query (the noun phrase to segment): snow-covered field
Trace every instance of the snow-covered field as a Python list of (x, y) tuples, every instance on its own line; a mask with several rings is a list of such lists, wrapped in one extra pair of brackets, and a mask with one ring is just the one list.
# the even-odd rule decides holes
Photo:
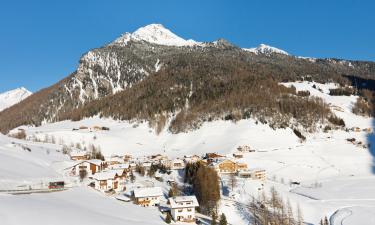
[[(375, 219), (375, 188), (374, 157), (370, 150), (362, 146), (368, 144), (370, 140), (374, 140), (374, 135), (365, 131), (359, 132), (340, 130), (310, 134), (306, 134), (307, 140), (303, 143), (296, 137), (291, 129), (283, 129), (273, 130), (269, 126), (258, 123), (254, 120), (243, 120), (236, 123), (225, 121), (217, 121), (205, 124), (198, 130), (188, 133), (174, 134), (164, 131), (158, 135), (145, 123), (137, 124), (115, 121), (110, 119), (90, 118), (78, 122), (66, 121), (34, 127), (24, 127), (29, 137), (34, 136), (43, 139), (45, 135), (54, 136), (57, 143), (73, 144), (78, 143), (84, 146), (91, 144), (99, 145), (106, 156), (117, 154), (121, 155), (129, 153), (138, 156), (163, 153), (173, 157), (196, 154), (201, 155), (208, 152), (216, 152), (230, 155), (239, 145), (249, 145), (257, 152), (245, 154), (243, 161), (247, 162), (250, 168), (266, 168), (268, 179), (263, 185), (266, 192), (273, 186), (281, 193), (284, 198), (289, 198), (294, 208), (299, 204), (303, 211), (305, 222), (309, 224), (318, 224), (321, 218), (333, 215), (330, 220), (336, 224), (372, 224)], [(312, 95), (321, 97), (329, 104), (336, 115), (344, 119), (347, 127), (373, 128), (373, 119), (354, 115), (351, 111), (357, 96), (328, 96), (329, 88), (334, 88), (334, 84), (325, 85), (316, 83), (300, 82), (283, 84), (287, 86), (293, 85), (298, 90), (309, 90)], [(221, 210), (225, 212), (231, 224), (247, 224), (248, 217), (238, 204), (248, 204), (252, 196), (256, 197), (262, 192), (257, 189), (262, 187), (259, 181), (239, 179), (237, 187), (231, 194), (235, 197), (230, 200), (226, 198), (221, 202)], [(57, 193), (50, 196), (65, 196), (60, 207), (64, 207), (76, 197), (81, 200), (78, 193), (85, 192), (81, 189), (64, 193)], [(23, 208), (19, 204), (19, 197), (1, 196), (0, 207), (4, 209), (3, 198), (7, 199), (14, 209)], [(17, 157), (9, 153), (13, 147), (5, 144), (0, 150), (0, 160), (12, 162), (6, 157)], [(98, 126), (110, 127), (109, 131), (72, 130), (81, 126), (93, 127)], [(114, 214), (103, 212), (113, 224), (117, 224)], [(0, 183), (3, 176), (8, 176), (7, 172), (1, 173), (9, 167), (0, 165)], [(81, 204), (72, 206), (92, 212), (96, 210)], [(345, 139), (353, 138), (363, 143), (357, 146)], [(40, 150), (41, 157), (55, 157), (52, 153), (46, 155), (45, 150)], [(90, 192), (86, 195), (95, 196), (93, 201), (98, 201), (102, 198)], [(301, 182), (300, 186), (289, 186), (290, 181)], [(30, 197), (30, 202), (38, 202), (37, 194)], [(59, 203), (54, 200), (48, 199), (54, 207), (58, 208)], [(23, 179), (17, 174), (11, 174), (8, 178)], [(0, 210), (0, 215), (10, 220), (9, 215)], [(46, 165), (40, 168), (49, 168), (48, 159)], [(115, 203), (115, 213), (119, 203)], [(35, 161), (27, 162), (34, 166)], [(84, 202), (86, 194), (82, 194)], [(313, 88), (314, 83), (318, 88)], [(151, 211), (150, 216), (155, 216)], [(47, 145), (52, 147), (57, 145)], [(38, 144), (43, 146), (47, 144)]]
[(79, 187), (67, 191), (44, 194), (20, 195), (0, 195), (0, 220), (2, 225), (37, 224), (65, 225), (69, 224), (74, 225), (79, 224), (102, 225), (106, 224), (117, 225), (122, 225), (126, 224), (133, 225), (150, 225), (165, 224), (161, 218), (157, 208), (145, 208), (134, 205), (130, 203), (125, 203), (103, 195), (89, 188)]

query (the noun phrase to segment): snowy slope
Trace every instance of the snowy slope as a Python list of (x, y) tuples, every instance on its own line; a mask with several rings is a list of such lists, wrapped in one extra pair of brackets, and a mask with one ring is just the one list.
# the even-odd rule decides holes
[(0, 94), (0, 111), (1, 111), (13, 105), (18, 103), (31, 95), (32, 93), (26, 89), (22, 87)]
[[(301, 143), (291, 129), (281, 129), (273, 130), (266, 124), (257, 123), (253, 119), (241, 120), (236, 123), (228, 121), (217, 121), (206, 123), (199, 129), (188, 133), (172, 134), (165, 130), (158, 135), (145, 123), (138, 124), (99, 118), (91, 118), (80, 121), (66, 121), (49, 124), (45, 124), (40, 127), (24, 127), (29, 137), (35, 135), (42, 139), (46, 134), (55, 136), (56, 140), (63, 139), (67, 144), (79, 142), (83, 145), (93, 144), (99, 145), (106, 156), (129, 153), (138, 156), (159, 153), (164, 153), (172, 157), (195, 154), (201, 155), (207, 152), (215, 152), (231, 155), (239, 145), (250, 145), (257, 152), (246, 154), (242, 160), (246, 162), (250, 168), (264, 168), (267, 172), (268, 179), (264, 187), (266, 191), (274, 185), (280, 193), (291, 201), (294, 207), (298, 204), (302, 207), (306, 223), (317, 224), (322, 217), (331, 215), (341, 208), (354, 205), (358, 208), (353, 209), (355, 218), (368, 215), (375, 206), (374, 191), (365, 188), (372, 187), (375, 177), (373, 173), (374, 159), (370, 149), (350, 143), (345, 139), (354, 137), (365, 145), (375, 138), (373, 133), (338, 130), (334, 130), (327, 133), (319, 132), (311, 134), (305, 133), (307, 137), (306, 142)], [(311, 95), (323, 98), (330, 106), (333, 112), (344, 120), (348, 127), (372, 128), (373, 119), (355, 115), (350, 111), (358, 96), (329, 96), (329, 89), (336, 87), (336, 84), (322, 84), (310, 82), (283, 83), (287, 86), (295, 86), (297, 90), (309, 90)], [(238, 186), (234, 192), (235, 198), (240, 204), (246, 204), (252, 196), (259, 196), (260, 183), (249, 180), (240, 180)], [(248, 224), (246, 214), (233, 204), (223, 201), (221, 211), (226, 212), (229, 221), (235, 224)], [(91, 131), (85, 130), (71, 131), (81, 126), (104, 126), (109, 127), (110, 131)], [(297, 181), (302, 183), (299, 189), (289, 186), (289, 181)], [(364, 210), (362, 215), (360, 210), (365, 208), (371, 211)], [(315, 183), (320, 183), (319, 187), (314, 187)], [(366, 191), (366, 195), (360, 194)], [(338, 194), (333, 193), (338, 190)]]
[(161, 219), (157, 207), (145, 208), (129, 203), (124, 203), (109, 197), (103, 195), (89, 188), (75, 188), (70, 190), (61, 192), (45, 194), (19, 195), (0, 195), (0, 220), (2, 225), (17, 225), (22, 224), (35, 225), (39, 224), (60, 225), (103, 225), (107, 224), (114, 225), (161, 225), (166, 223)]
[(285, 55), (289, 55), (286, 51), (270, 46), (264, 44), (260, 44), (258, 47), (252, 48), (243, 48), (243, 50), (255, 53), (256, 54), (260, 54), (271, 55), (273, 53), (281, 54)]
[(55, 162), (67, 160), (67, 157), (61, 153), (61, 146), (49, 144), (44, 144), (32, 143), (6, 137), (7, 136), (0, 135), (0, 190), (16, 190), (21, 185), (34, 185), (46, 179), (53, 178), (57, 178), (62, 176), (56, 169)]
[(151, 24), (144, 27), (138, 28), (135, 32), (131, 33), (126, 33), (114, 41), (112, 44), (123, 46), (127, 45), (128, 41), (132, 40), (135, 41), (145, 41), (151, 43), (162, 45), (171, 46), (187, 46), (202, 45), (202, 43), (191, 40), (186, 40), (178, 36), (170, 31), (160, 24)]

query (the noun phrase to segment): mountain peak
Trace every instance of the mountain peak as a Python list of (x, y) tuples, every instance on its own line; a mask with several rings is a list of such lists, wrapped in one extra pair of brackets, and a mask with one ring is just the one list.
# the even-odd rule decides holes
[(126, 46), (129, 40), (138, 41), (144, 41), (155, 44), (170, 46), (189, 46), (200, 45), (202, 44), (193, 40), (186, 40), (178, 36), (165, 27), (161, 24), (150, 24), (136, 30), (135, 32), (131, 33), (125, 33), (111, 44), (116, 44), (122, 46)]
[(8, 91), (4, 93), (0, 94), (0, 111), (1, 111), (13, 105), (18, 103), (31, 95), (32, 93), (25, 88), (23, 87), (21, 87), (16, 89)]
[(255, 53), (256, 54), (260, 54), (271, 55), (273, 53), (281, 54), (286, 55), (290, 55), (285, 51), (280, 49), (264, 44), (260, 44), (258, 47), (254, 48), (250, 48), (246, 49), (246, 47), (244, 50)]

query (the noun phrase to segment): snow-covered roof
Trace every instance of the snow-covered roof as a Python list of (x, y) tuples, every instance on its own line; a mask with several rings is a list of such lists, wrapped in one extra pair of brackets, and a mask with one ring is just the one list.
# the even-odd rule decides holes
[(105, 180), (114, 179), (115, 175), (116, 177), (117, 171), (113, 170), (106, 170), (108, 171), (98, 172), (100, 173), (95, 173), (92, 177), (93, 179), (98, 180)]
[(195, 196), (175, 196), (177, 197), (173, 197), (169, 198), (169, 202), (171, 206), (171, 208), (177, 208), (194, 207), (198, 207), (199, 205), (199, 204)]
[(228, 158), (221, 158), (216, 160), (212, 162), (211, 162), (210, 166), (216, 166), (226, 161), (229, 161), (235, 163), (237, 162), (233, 160)]
[(127, 169), (131, 166), (127, 163), (123, 163), (121, 164), (115, 164), (110, 166), (111, 169)]
[(138, 198), (141, 197), (151, 197), (162, 196), (163, 194), (161, 187), (148, 187), (144, 188), (139, 188), (134, 190), (134, 197)]
[(72, 151), (70, 154), (71, 157), (82, 157), (87, 155), (87, 152), (85, 151)]
[(94, 164), (99, 166), (104, 162), (98, 159), (92, 159), (90, 160), (84, 160), (92, 164)]
[(151, 167), (152, 165), (152, 163), (150, 162), (146, 162), (142, 163), (142, 166), (145, 167)]
[(119, 162), (120, 163), (124, 162), (124, 159), (122, 157), (116, 156), (117, 157), (112, 157), (107, 161), (115, 162)]
[(252, 168), (247, 171), (252, 172), (261, 172), (259, 171), (265, 172), (265, 169), (263, 168)]

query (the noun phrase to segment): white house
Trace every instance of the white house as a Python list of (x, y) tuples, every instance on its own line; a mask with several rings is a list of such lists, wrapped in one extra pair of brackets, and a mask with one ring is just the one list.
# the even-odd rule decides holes
[(196, 207), (200, 206), (195, 196), (176, 196), (178, 197), (173, 197), (169, 198), (169, 201), (171, 212), (172, 217), (174, 221), (189, 222), (194, 222), (195, 220), (195, 207)]
[(140, 205), (146, 207), (152, 206), (156, 206), (160, 204), (160, 198), (163, 194), (162, 189), (159, 187), (147, 187), (145, 188), (139, 188), (134, 190), (133, 192), (134, 200), (135, 204)]
[(171, 165), (171, 167), (169, 167), (173, 170), (177, 170), (186, 168), (185, 167), (185, 162), (181, 159), (177, 159), (179, 158), (172, 160)]
[(85, 151), (79, 150), (75, 150), (73, 151), (69, 154), (71, 159), (74, 160), (85, 160), (89, 159), (89, 154)]
[(99, 172), (103, 169), (105, 165), (103, 161), (94, 159), (92, 160), (88, 160), (80, 161), (76, 163), (72, 166), (66, 169), (67, 170), (69, 170), (69, 175), (74, 176), (80, 176), (81, 172), (85, 171), (86, 175), (89, 176), (93, 175), (98, 172)]
[(119, 175), (119, 171), (115, 170), (107, 170), (96, 174), (92, 176), (93, 181), (94, 179), (95, 185), (95, 189), (102, 191), (107, 191), (111, 190), (118, 191), (123, 191), (125, 188), (125, 179), (121, 173)]

